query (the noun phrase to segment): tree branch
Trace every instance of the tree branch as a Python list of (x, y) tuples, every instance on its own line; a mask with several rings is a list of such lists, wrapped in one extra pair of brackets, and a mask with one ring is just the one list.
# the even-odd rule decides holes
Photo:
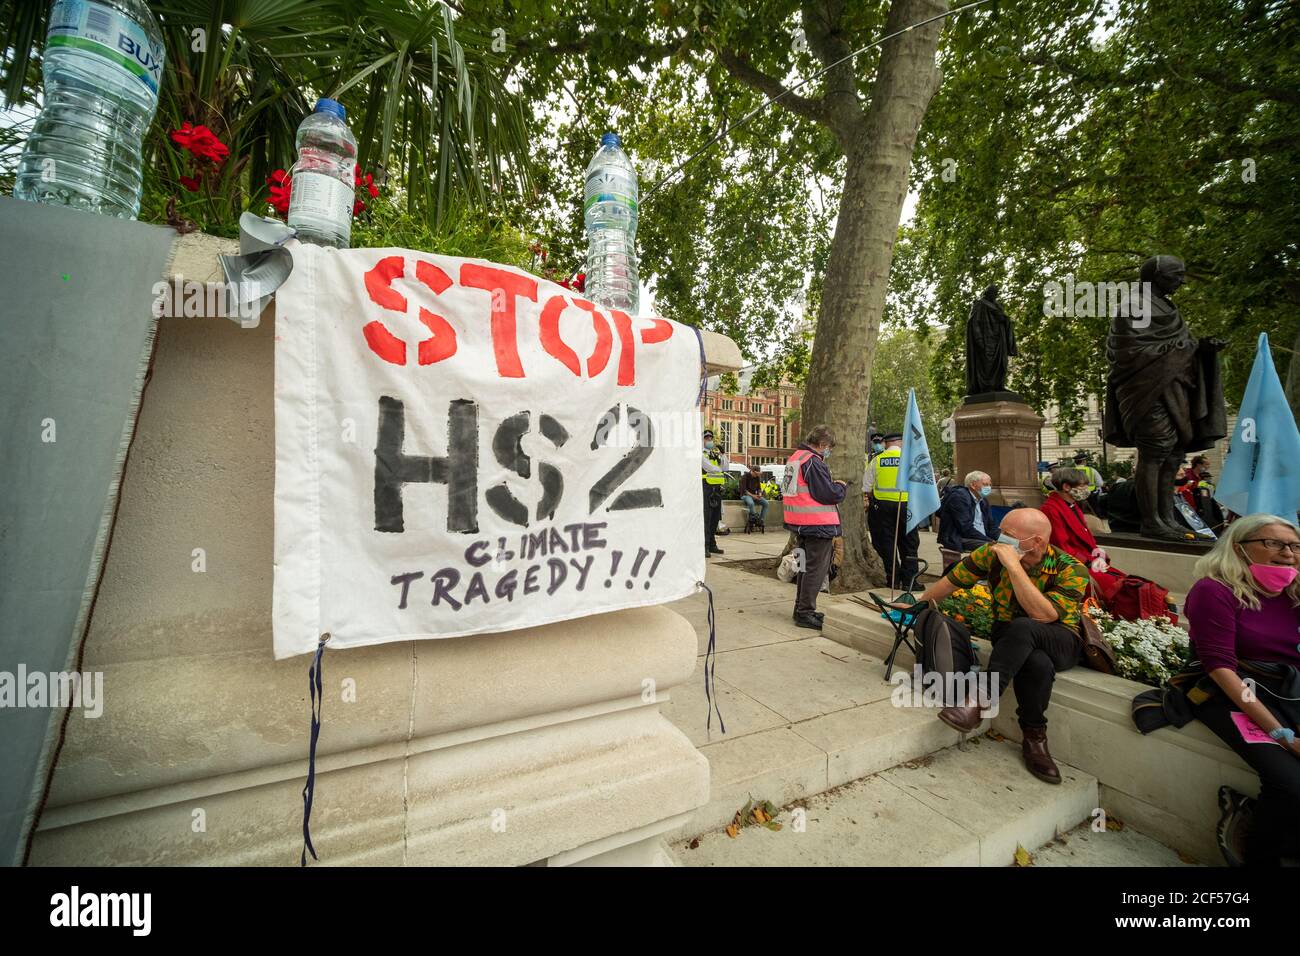
[(838, 32), (842, 11), (841, 0), (824, 0), (819, 5), (807, 0), (800, 9), (806, 37), (810, 48), (825, 68), (837, 63), (826, 75), (827, 86), (824, 100), (827, 109), (842, 139), (852, 140), (852, 133), (865, 121), (865, 114), (857, 89), (853, 58), (845, 59), (852, 51), (852, 47)]
[(799, 115), (825, 125), (830, 122), (825, 103), (821, 100), (804, 97), (790, 92), (780, 81), (753, 66), (748, 59), (730, 50), (720, 49), (716, 55), (728, 73), (746, 85), (764, 94)]

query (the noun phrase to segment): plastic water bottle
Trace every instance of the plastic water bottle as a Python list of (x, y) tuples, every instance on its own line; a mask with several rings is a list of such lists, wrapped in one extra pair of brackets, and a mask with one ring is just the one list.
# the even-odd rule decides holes
[(635, 237), (638, 219), (638, 181), (632, 162), (623, 150), (616, 134), (609, 132), (602, 137), (600, 147), (587, 168), (584, 193), (584, 219), (588, 242), (586, 269), (586, 295), (592, 302), (636, 315), (639, 304), (638, 262), (635, 252)]
[(55, 0), (50, 12), (43, 66), (44, 92), (42, 111), (35, 121), (18, 166), (14, 194), (19, 199), (66, 206), (132, 220), (138, 215), (142, 185), (142, 141), (156, 111), (165, 58), (160, 26), (144, 0)]
[(357, 143), (347, 124), (345, 107), (331, 99), (323, 98), (318, 100), (312, 113), (300, 124), (296, 136), (298, 158), (291, 170), (291, 186), (288, 224), (297, 230), (299, 240), (346, 249), (349, 245), (354, 198)]

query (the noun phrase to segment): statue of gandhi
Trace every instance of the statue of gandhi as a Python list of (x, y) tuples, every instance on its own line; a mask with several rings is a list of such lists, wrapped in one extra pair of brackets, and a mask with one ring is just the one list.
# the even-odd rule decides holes
[(1219, 340), (1196, 340), (1170, 296), (1184, 283), (1185, 265), (1179, 258), (1159, 254), (1143, 262), (1140, 273), (1140, 302), (1127, 301), (1111, 319), (1107, 345), (1109, 368), (1104, 421), (1105, 441), (1119, 447), (1137, 447), (1136, 493), (1142, 515), (1140, 533), (1151, 538), (1185, 540), (1185, 532), (1175, 516), (1173, 483), (1186, 452), (1208, 448), (1226, 435), (1226, 414), (1218, 361)]

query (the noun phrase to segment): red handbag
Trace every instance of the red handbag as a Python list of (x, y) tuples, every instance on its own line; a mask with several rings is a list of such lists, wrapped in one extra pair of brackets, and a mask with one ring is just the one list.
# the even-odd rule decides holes
[(1178, 623), (1178, 616), (1172, 609), (1168, 600), (1168, 590), (1154, 582), (1136, 575), (1126, 575), (1109, 602), (1109, 611), (1117, 617), (1133, 621), (1161, 616), (1168, 618), (1174, 624)]

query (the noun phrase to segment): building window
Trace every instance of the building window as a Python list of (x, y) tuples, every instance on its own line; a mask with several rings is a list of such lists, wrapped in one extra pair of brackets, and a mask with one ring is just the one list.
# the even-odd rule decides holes
[(774, 425), (767, 425), (766, 427), (767, 447), (777, 447), (775, 435), (776, 430)]
[(784, 421), (781, 423), (781, 430), (782, 442), (781, 447), (786, 448), (790, 448), (789, 435), (789, 423)]
[(722, 399), (721, 406), (723, 410), (732, 410), (733, 406), (733, 399)]
[(756, 424), (751, 424), (750, 441), (751, 446), (756, 446), (761, 445), (760, 429), (760, 425)]
[(719, 422), (718, 431), (721, 444), (724, 448), (730, 446), (731, 427), (731, 423), (727, 421)]

